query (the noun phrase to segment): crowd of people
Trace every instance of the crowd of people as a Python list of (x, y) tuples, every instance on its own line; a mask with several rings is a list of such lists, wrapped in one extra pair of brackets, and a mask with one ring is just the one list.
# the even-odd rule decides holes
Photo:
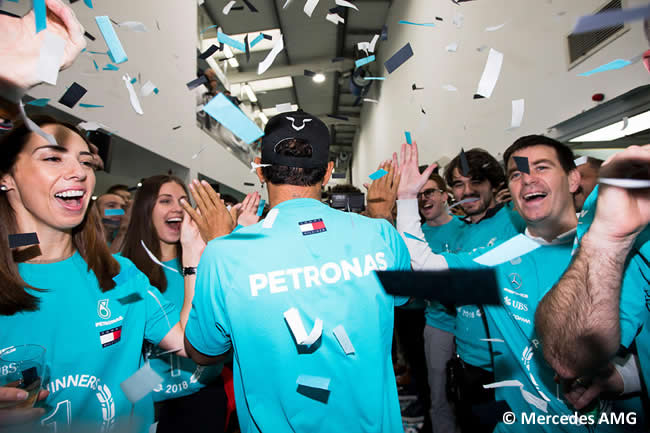
[[(0, 25), (21, 40), (0, 40), (0, 107), (0, 117), (11, 125), (0, 145), (0, 360), (24, 344), (45, 347), (45, 365), (34, 407), (21, 385), (34, 371), (22, 371), (22, 380), (0, 385), (0, 431), (148, 432), (227, 431), (233, 399), (226, 383), (232, 383), (239, 430), (243, 432), (398, 432), (404, 430), (393, 356), (395, 319), (411, 323), (397, 335), (409, 362), (421, 405), (427, 406), (430, 432), (647, 431), (648, 383), (650, 379), (650, 190), (615, 186), (598, 179), (650, 179), (650, 145), (629, 147), (604, 161), (578, 161), (567, 145), (541, 135), (522, 136), (504, 150), (502, 163), (480, 148), (462, 151), (440, 173), (436, 164), (420, 165), (417, 143), (405, 144), (379, 167), (387, 173), (368, 185), (365, 215), (333, 209), (320, 199), (332, 173), (329, 129), (319, 118), (301, 111), (279, 114), (268, 121), (255, 163), (257, 176), (268, 192), (269, 210), (260, 221), (258, 192), (229, 205), (209, 184), (160, 174), (143, 180), (133, 196), (129, 188), (118, 184), (92, 202), (96, 176), (103, 164), (96, 149), (76, 126), (48, 117), (20, 118), (19, 97), (39, 80), (30, 71), (40, 43), (29, 24), (33, 19), (0, 16)], [(48, 24), (67, 41), (63, 66), (69, 66), (83, 48), (83, 28), (61, 0), (47, 0)], [(453, 303), (438, 297), (440, 282), (487, 269), (495, 278), (457, 289)], [(389, 294), (376, 275), (383, 271), (400, 272), (406, 279), (399, 293)], [(430, 290), (420, 300), (408, 296), (408, 278), (416, 279), (430, 277)], [(37, 233), (38, 243), (12, 246), (12, 236)], [(475, 302), (481, 292), (493, 292), (499, 302)]]

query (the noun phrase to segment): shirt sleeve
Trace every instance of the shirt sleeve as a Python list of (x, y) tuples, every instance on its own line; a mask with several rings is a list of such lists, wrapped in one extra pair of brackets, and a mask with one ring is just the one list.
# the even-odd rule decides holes
[(623, 277), (621, 289), (620, 310), (621, 345), (629, 347), (643, 325), (645, 321), (645, 317), (648, 313), (645, 300), (645, 291), (649, 286), (648, 264), (638, 251), (628, 262)]
[(180, 315), (174, 304), (162, 295), (156, 287), (151, 286), (147, 277), (141, 273), (145, 279), (145, 283), (149, 286), (144, 294), (146, 310), (145, 339), (156, 345), (161, 341), (180, 320)]
[(232, 347), (231, 338), (230, 322), (223, 300), (222, 280), (219, 276), (217, 260), (218, 254), (214, 252), (214, 245), (208, 244), (201, 258), (197, 271), (197, 278), (195, 286), (195, 293), (189, 318), (185, 331), (185, 337), (194, 348), (206, 356), (217, 356), (229, 351)]
[[(421, 227), (416, 198), (408, 200), (397, 200), (397, 230), (402, 237), (408, 249), (411, 259), (411, 264), (414, 270), (444, 270), (448, 269), (447, 263), (442, 255), (434, 254), (428, 244), (424, 239), (424, 234)], [(406, 236), (407, 233), (412, 236)]]

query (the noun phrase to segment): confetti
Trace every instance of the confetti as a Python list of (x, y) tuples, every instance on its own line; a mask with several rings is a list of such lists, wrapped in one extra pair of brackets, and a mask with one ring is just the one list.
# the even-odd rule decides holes
[(413, 52), (409, 42), (407, 43), (384, 63), (385, 68), (389, 74), (393, 72), (402, 65), (406, 61), (413, 56)]
[(403, 20), (401, 20), (397, 23), (401, 24), (405, 24), (419, 26), (431, 27), (435, 27), (435, 23), (417, 23), (409, 21)]
[(283, 36), (281, 34), (280, 36), (267, 56), (263, 61), (259, 63), (258, 68), (258, 75), (263, 74), (271, 65), (277, 56), (284, 48)]
[(9, 244), (9, 248), (12, 249), (25, 246), (36, 245), (40, 243), (36, 232), (30, 232), (32, 233), (9, 234), (8, 237)]
[(375, 172), (369, 175), (369, 178), (374, 181), (375, 180), (379, 179), (384, 176), (388, 174), (388, 172), (387, 171), (383, 169), (380, 169)]
[(341, 347), (347, 356), (356, 352), (347, 334), (343, 325), (339, 325), (333, 329), (333, 333), (341, 346)]
[(36, 68), (37, 72), (37, 77), (39, 80), (52, 85), (56, 85), (59, 71), (63, 62), (65, 51), (65, 41), (59, 36), (51, 32), (46, 30), (44, 34), (43, 42), (40, 49), (39, 58)]
[(111, 22), (107, 16), (97, 16), (95, 19), (108, 48), (108, 53), (113, 63), (119, 64), (127, 61), (128, 58), (119, 39), (116, 34)]
[(138, 114), (143, 115), (143, 111), (141, 107), (140, 102), (134, 89), (133, 84), (128, 74), (125, 74), (122, 78), (125, 83), (125, 85), (129, 94), (130, 102), (134, 110)]
[(204, 111), (228, 129), (234, 134), (248, 144), (253, 142), (264, 135), (263, 131), (237, 107), (221, 92), (207, 104), (204, 107)]
[(493, 49), (490, 49), (487, 62), (478, 86), (477, 95), (487, 98), (491, 96), (500, 74), (501, 69), (503, 62), (503, 54)]
[(526, 157), (513, 156), (513, 159), (516, 165), (517, 169), (518, 170), (524, 173), (529, 174), (530, 174), (530, 170), (528, 158)]
[(87, 90), (77, 83), (75, 81), (67, 90), (58, 102), (72, 109), (77, 103), (87, 92)]

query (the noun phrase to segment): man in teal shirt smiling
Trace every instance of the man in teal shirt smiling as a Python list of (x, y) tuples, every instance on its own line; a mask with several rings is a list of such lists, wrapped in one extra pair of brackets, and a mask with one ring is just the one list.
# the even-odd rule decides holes
[(260, 181), (267, 183), (271, 209), (264, 221), (208, 243), (199, 266), (194, 302), (185, 336), (187, 349), (198, 364), (214, 363), (233, 347), (235, 397), (242, 432), (395, 432), (403, 429), (391, 356), (394, 307), (406, 301), (386, 294), (373, 271), (389, 269), (409, 269), (410, 259), (405, 245), (397, 232), (388, 222), (334, 210), (320, 202), (321, 188), (328, 181), (334, 165), (329, 161), (329, 133), (324, 123), (314, 116), (299, 111), (277, 115), (268, 122), (262, 142), (262, 159), (255, 162), (270, 165), (257, 170)]
[[(570, 263), (573, 238), (577, 221), (572, 196), (579, 184), (579, 175), (575, 169), (572, 152), (562, 144), (543, 136), (528, 136), (517, 140), (504, 154), (510, 191), (516, 208), (527, 224), (524, 243), (530, 245), (529, 252), (516, 257), (509, 257), (511, 247), (498, 247), (490, 252), (499, 252), (502, 258), (495, 268), (502, 305), (486, 306), (485, 310), (489, 327), (498, 331), (502, 341), (495, 341), (495, 378), (496, 398), (507, 402), (511, 410), (503, 415), (503, 423), (498, 423), (495, 431), (525, 432), (588, 431), (585, 425), (561, 425), (551, 422), (530, 423), (530, 417), (545, 420), (547, 416), (574, 415), (574, 410), (560, 397), (560, 391), (554, 381), (554, 372), (543, 360), (541, 342), (535, 332), (534, 317), (537, 305), (544, 295), (560, 277)], [(413, 161), (411, 149), (406, 149), (398, 202), (398, 231), (405, 232), (418, 229), (414, 196), (425, 180), (410, 167), (417, 166), (417, 161)], [(470, 269), (480, 266), (473, 260), (484, 251), (479, 250), (467, 255), (433, 254), (425, 244), (406, 238), (414, 269)], [(620, 431), (621, 426), (599, 425), (596, 431)], [(621, 378), (612, 368), (609, 379), (612, 383)]]

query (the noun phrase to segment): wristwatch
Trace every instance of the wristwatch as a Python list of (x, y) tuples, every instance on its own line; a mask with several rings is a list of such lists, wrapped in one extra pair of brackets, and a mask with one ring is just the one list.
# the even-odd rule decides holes
[(182, 269), (182, 273), (183, 277), (190, 275), (196, 275), (196, 273), (197, 267), (183, 267)]

